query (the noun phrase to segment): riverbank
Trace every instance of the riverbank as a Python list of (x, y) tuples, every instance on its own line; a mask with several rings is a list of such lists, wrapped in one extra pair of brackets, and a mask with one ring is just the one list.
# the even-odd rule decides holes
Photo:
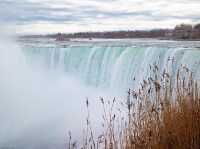
[(57, 41), (69, 41), (72, 39), (86, 39), (90, 40), (97, 39), (138, 39), (136, 38), (142, 39), (146, 38), (159, 39), (166, 40), (195, 41), (199, 41), (200, 39), (200, 24), (193, 25), (187, 24), (179, 24), (181, 25), (177, 25), (174, 29), (159, 29), (145, 30), (125, 31), (111, 31), (93, 32), (89, 32), (69, 33), (62, 33), (43, 35), (35, 35), (23, 36), (21, 37), (32, 38), (51, 38)]

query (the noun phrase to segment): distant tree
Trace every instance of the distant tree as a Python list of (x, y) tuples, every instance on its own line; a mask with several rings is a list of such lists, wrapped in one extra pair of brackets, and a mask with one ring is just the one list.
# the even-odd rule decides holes
[(192, 37), (195, 39), (200, 39), (200, 23), (198, 24), (196, 24), (193, 28), (193, 32)]
[(200, 22), (198, 25), (197, 23), (194, 27), (194, 29), (200, 30)]
[(190, 39), (192, 35), (192, 29), (193, 29), (192, 25), (188, 24), (179, 24), (181, 25), (177, 25), (174, 30), (174, 37), (177, 39)]

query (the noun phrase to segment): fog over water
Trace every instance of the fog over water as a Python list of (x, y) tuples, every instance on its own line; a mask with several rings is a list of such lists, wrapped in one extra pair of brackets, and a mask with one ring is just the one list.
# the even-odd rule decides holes
[(45, 147), (50, 148), (58, 147), (62, 148), (67, 144), (68, 131), (72, 131), (75, 138), (79, 138), (85, 125), (86, 111), (85, 101), (87, 96), (92, 101), (90, 109), (98, 113), (99, 108), (95, 104), (99, 104), (99, 97), (105, 94), (93, 87), (89, 87), (81, 83), (78, 79), (68, 76), (63, 73), (44, 70), (40, 68), (36, 69), (30, 67), (27, 63), (20, 46), (13, 42), (1, 40), (0, 47), (1, 54), (0, 55), (0, 71), (1, 75), (0, 80), (0, 120), (1, 124), (0, 131), (0, 147), (29, 148)]
[[(91, 116), (94, 123), (94, 128), (97, 132), (101, 128), (97, 122), (102, 121), (102, 110), (100, 104), (99, 97), (104, 97), (112, 100), (114, 96), (118, 97), (117, 100), (122, 100), (126, 95), (127, 89), (135, 87), (150, 73), (148, 69), (150, 64), (156, 62), (162, 70), (167, 64), (172, 73), (183, 64), (187, 65), (194, 73), (197, 79), (200, 73), (199, 65), (200, 57), (200, 42), (183, 42), (163, 41), (149, 40), (145, 41), (139, 40), (108, 40), (59, 42), (49, 39), (21, 39), (17, 41), (9, 40), (6, 38), (1, 38), (0, 43), (0, 141), (0, 147), (8, 147), (20, 149), (51, 148), (65, 148), (67, 143), (68, 131), (72, 131), (74, 138), (80, 138), (84, 127), (85, 127), (86, 110), (85, 101), (87, 97), (90, 101)], [(174, 58), (175, 62), (173, 64), (167, 61), (170, 58)], [(133, 82), (134, 77), (139, 81)]]

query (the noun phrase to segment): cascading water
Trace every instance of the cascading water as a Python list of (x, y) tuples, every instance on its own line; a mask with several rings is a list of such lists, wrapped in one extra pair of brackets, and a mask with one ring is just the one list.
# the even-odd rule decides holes
[[(24, 50), (30, 58), (31, 57), (33, 61), (45, 64), (47, 69), (53, 70), (57, 70), (66, 72), (66, 74), (70, 74), (79, 78), (87, 84), (97, 87), (109, 89), (114, 90), (112, 89), (122, 90), (124, 91), (135, 86), (142, 80), (146, 78), (149, 74), (149, 66), (155, 64), (159, 66), (161, 73), (164, 68), (168, 68), (173, 74), (181, 65), (185, 65), (191, 69), (195, 74), (199, 74), (200, 60), (200, 52), (197, 47), (199, 42), (190, 42), (186, 43), (178, 42), (167, 42), (167, 43), (158, 41), (150, 42), (142, 42), (138, 40), (126, 42), (122, 41), (114, 42), (86, 42), (88, 43), (80, 42), (72, 42), (67, 44), (65, 43), (60, 44), (55, 42), (53, 44), (51, 43), (48, 47), (48, 44), (36, 46), (25, 46)], [(137, 81), (133, 82), (134, 77)]]
[[(20, 47), (12, 46), (6, 46), (11, 44), (0, 43), (0, 48), (1, 52), (0, 59), (0, 71), (1, 75), (0, 80), (0, 118), (1, 122), (0, 133), (0, 148), (28, 149), (45, 148), (65, 148), (67, 143), (66, 139), (67, 135), (67, 131), (72, 130), (75, 137), (79, 137), (85, 124), (84, 121), (86, 116), (85, 99), (87, 97), (91, 100), (90, 104), (91, 116), (95, 127), (95, 121), (101, 120), (101, 109), (99, 106), (99, 96), (111, 99), (116, 96), (126, 95), (127, 89), (137, 87), (139, 83), (149, 75), (149, 66), (155, 63), (160, 67), (161, 71), (167, 67), (173, 74), (180, 65), (185, 65), (193, 71), (196, 78), (198, 78), (200, 71), (200, 42), (178, 42), (164, 41), (148, 40), (144, 42), (140, 40), (107, 40), (59, 42), (49, 39), (19, 39)], [(135, 77), (136, 81), (132, 81)]]

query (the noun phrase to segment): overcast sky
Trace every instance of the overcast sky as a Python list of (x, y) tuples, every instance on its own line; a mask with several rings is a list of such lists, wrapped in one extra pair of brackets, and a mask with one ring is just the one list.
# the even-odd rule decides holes
[(116, 30), (136, 30), (141, 29), (164, 28), (171, 28), (180, 23), (195, 23), (200, 22), (200, 0), (0, 0), (0, 24), (6, 26), (11, 27), (15, 27), (18, 33), (42, 33), (65, 32), (95, 31)]

